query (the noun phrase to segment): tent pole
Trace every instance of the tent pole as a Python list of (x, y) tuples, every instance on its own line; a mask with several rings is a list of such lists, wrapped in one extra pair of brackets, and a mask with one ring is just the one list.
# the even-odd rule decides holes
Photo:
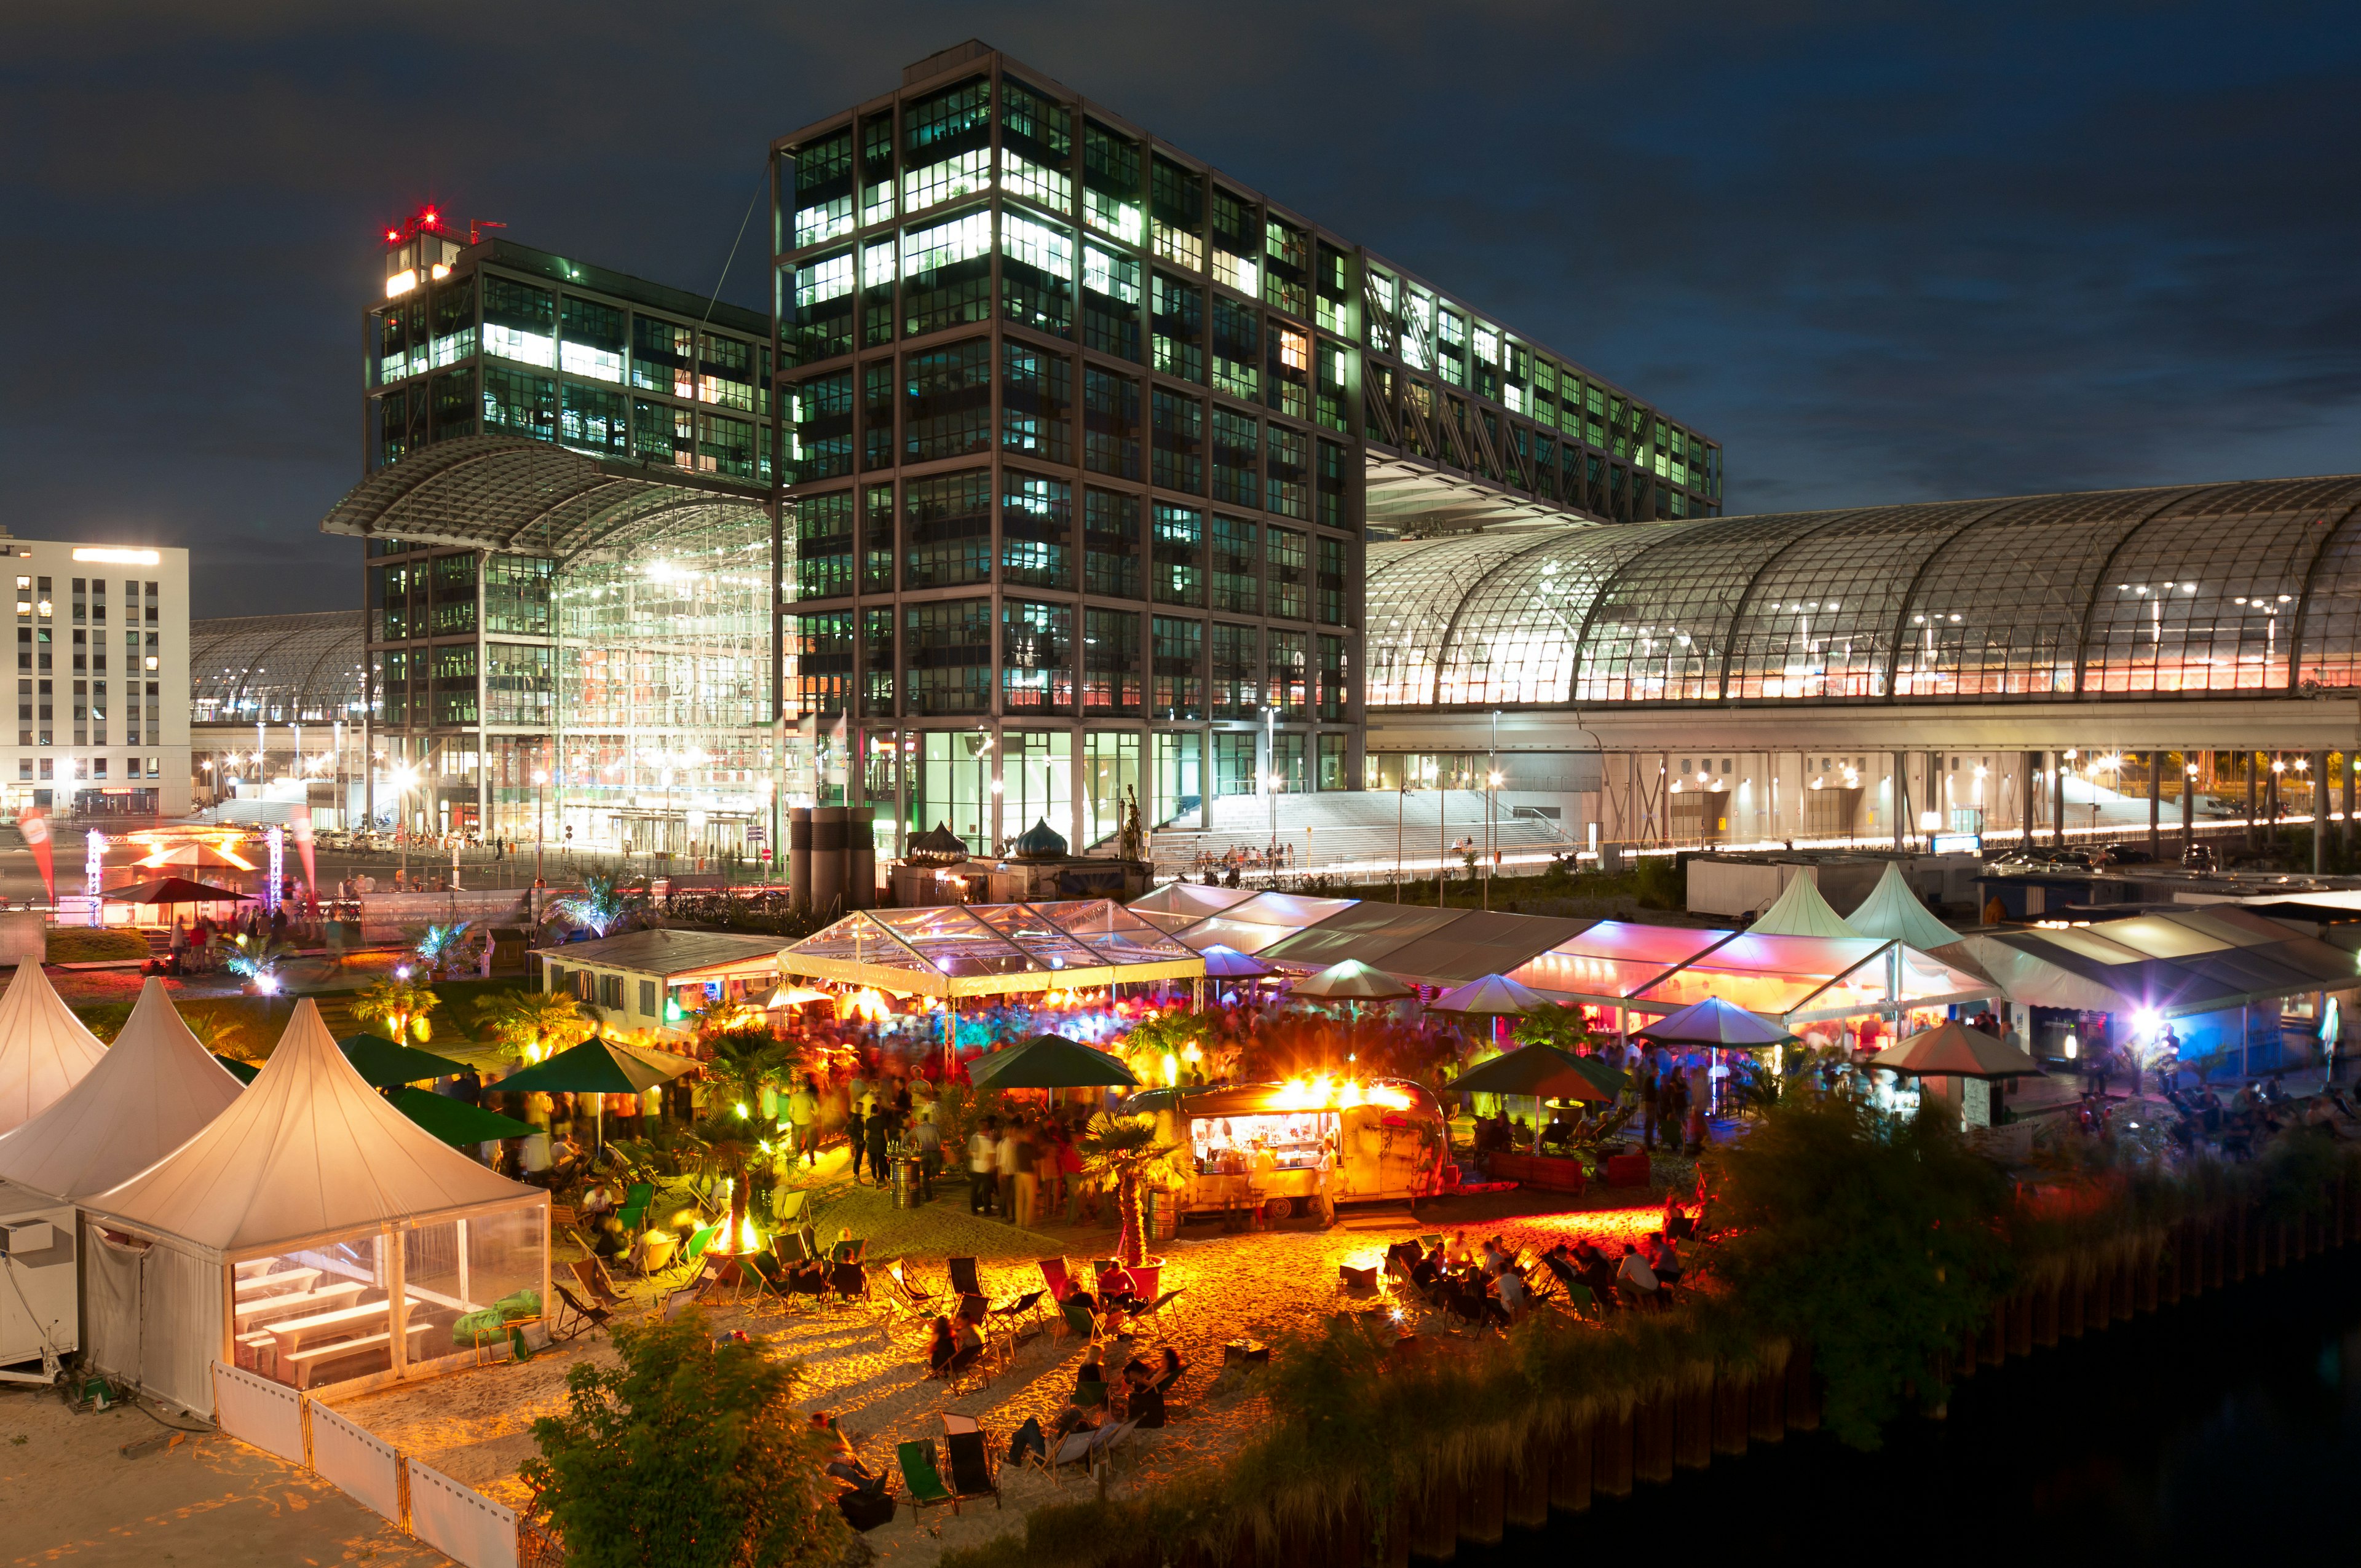
[(379, 1245), (388, 1250), (390, 1255), (385, 1259), (385, 1270), (390, 1282), (389, 1321), (391, 1332), (390, 1348), (390, 1365), (397, 1381), (406, 1376), (408, 1318), (403, 1250), (399, 1234), (390, 1223), (380, 1229)]

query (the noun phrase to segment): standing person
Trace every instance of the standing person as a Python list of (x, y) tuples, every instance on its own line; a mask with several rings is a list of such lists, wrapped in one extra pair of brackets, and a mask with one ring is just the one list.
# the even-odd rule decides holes
[(1014, 1223), (1017, 1179), (1020, 1171), (1026, 1168), (1022, 1155), (1024, 1145), (1020, 1138), (1018, 1124), (1013, 1120), (1007, 1132), (1000, 1140), (996, 1147), (997, 1190), (998, 1214), (1005, 1221)]
[(996, 1121), (987, 1116), (966, 1141), (971, 1193), (971, 1214), (978, 1217), (991, 1212), (994, 1179), (996, 1167)]
[(1011, 1140), (1015, 1146), (1014, 1187), (1010, 1218), (1019, 1228), (1030, 1229), (1034, 1225), (1039, 1189), (1038, 1171), (1042, 1139), (1035, 1128), (1028, 1126), (1016, 1130)]
[(791, 1158), (797, 1164), (817, 1163), (817, 1136), (819, 1115), (818, 1098), (811, 1078), (806, 1074), (796, 1085), (787, 1099), (786, 1109), (790, 1132), (788, 1149)]
[(1095, 1192), (1083, 1174), (1081, 1157), (1071, 1137), (1068, 1136), (1060, 1141), (1058, 1152), (1059, 1164), (1066, 1195), (1065, 1222), (1070, 1227), (1079, 1223), (1081, 1214), (1086, 1204), (1093, 1223), (1096, 1223), (1099, 1212)]
[(857, 1101), (850, 1109), (845, 1123), (851, 1172), (854, 1185), (862, 1185), (862, 1172), (865, 1148), (866, 1120)]
[(923, 1196), (931, 1201), (933, 1183), (941, 1172), (942, 1157), (940, 1132), (934, 1121), (934, 1109), (930, 1104), (919, 1110), (911, 1140), (920, 1160)]
[(1335, 1219), (1335, 1211), (1330, 1193), (1331, 1174), (1334, 1165), (1331, 1141), (1323, 1139), (1319, 1147), (1313, 1165), (1313, 1200), (1323, 1228), (1333, 1226)]
[(872, 1181), (881, 1187), (891, 1186), (892, 1173), (886, 1162), (889, 1142), (895, 1132), (895, 1119), (891, 1113), (884, 1110), (873, 1110), (864, 1119), (864, 1142)]
[(1650, 1151), (1655, 1147), (1658, 1122), (1658, 1107), (1656, 1077), (1651, 1053), (1643, 1052), (1631, 1080), (1631, 1087), (1638, 1099), (1643, 1123), (1642, 1147)]

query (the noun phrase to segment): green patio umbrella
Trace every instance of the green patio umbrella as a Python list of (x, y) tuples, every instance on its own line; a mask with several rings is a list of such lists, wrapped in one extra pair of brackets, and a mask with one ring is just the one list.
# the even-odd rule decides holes
[(226, 1057), (214, 1053), (214, 1059), (241, 1082), (250, 1084), (259, 1073), (261, 1069), (258, 1065)]
[(977, 1058), (970, 1067), (971, 1077), (978, 1089), (1119, 1087), (1138, 1087), (1139, 1080), (1117, 1058), (1083, 1043), (1047, 1034)]
[(465, 1063), (396, 1043), (381, 1036), (363, 1034), (339, 1039), (336, 1046), (366, 1082), (374, 1088), (388, 1089), (441, 1077), (459, 1075), (469, 1070)]
[(1534, 1044), (1520, 1047), (1468, 1070), (1444, 1087), (1452, 1091), (1524, 1095), (1545, 1099), (1565, 1099), (1600, 1102), (1612, 1101), (1623, 1089), (1627, 1075), (1595, 1058), (1578, 1057), (1547, 1045)]
[[(692, 1058), (641, 1050), (601, 1038), (594, 1038), (488, 1086), (510, 1092), (642, 1093), (701, 1065)], [(603, 1102), (595, 1108), (597, 1146), (603, 1146)]]
[(536, 1130), (532, 1125), (450, 1097), (407, 1086), (396, 1090), (389, 1098), (408, 1118), (443, 1141), (453, 1146), (467, 1146), (533, 1134)]

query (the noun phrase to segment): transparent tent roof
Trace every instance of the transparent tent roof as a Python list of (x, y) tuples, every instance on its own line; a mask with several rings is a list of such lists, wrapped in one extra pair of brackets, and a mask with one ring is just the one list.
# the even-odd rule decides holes
[(1022, 993), (1126, 981), (1201, 977), (1204, 962), (1195, 952), (1110, 899), (1043, 903), (857, 912), (784, 950), (779, 961), (784, 973), (870, 986), (882, 991), (941, 997)]

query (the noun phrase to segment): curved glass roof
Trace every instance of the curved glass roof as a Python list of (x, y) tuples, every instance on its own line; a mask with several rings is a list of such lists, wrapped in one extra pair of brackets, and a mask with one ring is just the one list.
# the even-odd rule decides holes
[(965, 905), (855, 912), (779, 953), (782, 972), (863, 985), (901, 993), (949, 997), (1016, 993), (1158, 979), (1202, 977), (1204, 961), (1191, 950), (1113, 901), (1101, 899), (998, 905)]
[(2361, 686), (2361, 477), (2337, 477), (1869, 508), (1664, 524), (1526, 527), (1370, 544), (1367, 602), (1370, 708), (1622, 703), (1978, 701), (2180, 695)]
[(312, 613), (196, 620), (191, 622), (192, 718), (195, 724), (357, 721), (367, 707), (362, 667), (366, 612), (355, 609)]
[(701, 523), (767, 519), (769, 490), (707, 474), (588, 455), (532, 438), (486, 435), (436, 443), (368, 476), (342, 499), (320, 524), (325, 533), (391, 537), (408, 542), (543, 554), (567, 560), (598, 550), (622, 548)]

